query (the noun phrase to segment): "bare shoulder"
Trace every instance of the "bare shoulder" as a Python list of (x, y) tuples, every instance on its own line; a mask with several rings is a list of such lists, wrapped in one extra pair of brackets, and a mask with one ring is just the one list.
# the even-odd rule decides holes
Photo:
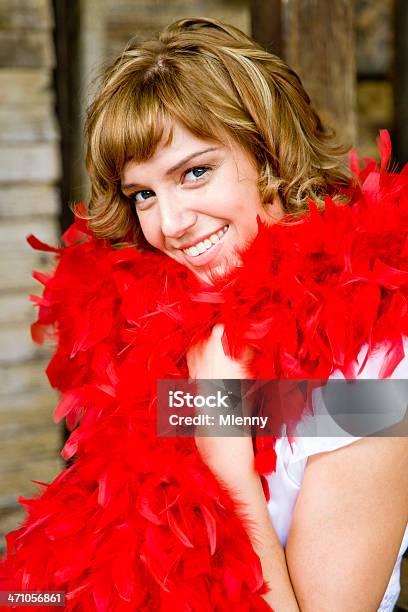
[(344, 610), (360, 612), (376, 610), (386, 589), (400, 548), (408, 517), (408, 437), (372, 437), (362, 439), (337, 450), (317, 454), (308, 459), (302, 486), (294, 512), (286, 550), (287, 561), (292, 583), (302, 611)]
[(371, 476), (367, 485), (373, 484), (373, 476), (401, 477), (408, 476), (408, 437), (369, 437), (361, 439), (334, 451), (319, 453), (308, 458), (305, 477), (309, 481), (312, 473), (319, 473), (319, 477), (329, 476), (330, 481), (336, 490), (338, 486), (337, 479), (333, 479), (333, 469), (347, 476), (348, 489), (353, 491), (352, 482), (361, 480), (364, 475)]

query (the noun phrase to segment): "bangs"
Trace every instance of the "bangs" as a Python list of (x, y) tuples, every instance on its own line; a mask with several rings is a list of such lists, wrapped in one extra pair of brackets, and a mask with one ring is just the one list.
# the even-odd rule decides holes
[(159, 78), (166, 76), (156, 74), (154, 79), (149, 80), (142, 86), (131, 81), (113, 93), (106, 102), (94, 128), (90, 144), (94, 167), (100, 177), (106, 184), (119, 182), (124, 165), (131, 160), (140, 163), (152, 158), (160, 142), (165, 147), (172, 142), (173, 130), (172, 126), (176, 121), (196, 136), (212, 140), (220, 141), (223, 130), (219, 121), (205, 109), (197, 96), (192, 95), (191, 90), (169, 78)]
[[(91, 192), (87, 219), (92, 230), (97, 236), (117, 241), (128, 240), (141, 245), (143, 238), (132, 200), (123, 195), (120, 184), (124, 166), (129, 161), (143, 163), (153, 157), (158, 149), (171, 143), (174, 125), (179, 125), (198, 138), (227, 146), (236, 142), (252, 157), (258, 169), (260, 194), (263, 202), (271, 202), (279, 194), (285, 211), (295, 214), (308, 210), (309, 199), (315, 200), (320, 207), (324, 206), (323, 196), (331, 186), (347, 186), (349, 178), (344, 157), (349, 147), (340, 146), (334, 139), (334, 133), (323, 125), (297, 75), (280, 59), (265, 52), (238, 30), (213, 21), (188, 19), (179, 21), (165, 29), (157, 38), (146, 42), (132, 41), (105, 73), (99, 92), (88, 110), (85, 128), (87, 143), (86, 165), (91, 181)], [(344, 197), (336, 193), (332, 198), (344, 202)]]

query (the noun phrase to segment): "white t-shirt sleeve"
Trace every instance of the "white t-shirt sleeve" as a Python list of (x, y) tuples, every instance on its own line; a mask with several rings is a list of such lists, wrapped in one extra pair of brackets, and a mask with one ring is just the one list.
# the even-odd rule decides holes
[[(321, 428), (325, 435), (318, 436), (318, 424), (317, 428), (317, 435), (302, 436), (302, 424), (298, 428), (296, 437), (291, 446), (293, 451), (286, 455), (288, 463), (287, 468), (294, 480), (302, 479), (304, 466), (294, 464), (305, 462), (309, 456), (342, 448), (362, 438), (358, 436), (353, 436), (341, 429), (328, 413), (326, 419), (324, 414), (321, 418)], [(367, 362), (357, 379), (377, 379), (384, 357), (384, 351), (379, 350), (374, 353)], [(396, 368), (390, 378), (395, 379), (408, 379), (408, 338), (404, 338), (404, 348), (405, 356)], [(396, 422), (403, 418), (408, 406), (408, 394), (401, 411), (398, 415)], [(313, 398), (318, 402), (323, 403), (321, 389), (317, 389)], [(361, 364), (366, 353), (366, 346), (359, 353), (359, 365)], [(331, 378), (339, 380), (345, 377), (337, 370)], [(310, 428), (303, 430), (310, 432)], [(330, 431), (333, 435), (326, 435)]]
[[(277, 440), (275, 448), (277, 455), (276, 471), (267, 476), (270, 493), (270, 500), (268, 504), (268, 510), (273, 524), (282, 546), (285, 546), (290, 528), (294, 509), (299, 492), (301, 488), (308, 457), (323, 452), (333, 451), (355, 442), (361, 438), (347, 435), (296, 437), (291, 443), (286, 436)], [(402, 555), (408, 546), (408, 529), (407, 527), (391, 577), (378, 612), (391, 612), (394, 608), (400, 589), (400, 567)], [(367, 362), (364, 369), (358, 378), (377, 379), (385, 352), (377, 351)], [(408, 379), (408, 339), (406, 338), (404, 344), (405, 357), (394, 371), (391, 378), (398, 379)], [(361, 364), (365, 354), (365, 349), (360, 352)], [(335, 378), (343, 378), (340, 373), (336, 373)], [(327, 432), (327, 422), (324, 428)]]

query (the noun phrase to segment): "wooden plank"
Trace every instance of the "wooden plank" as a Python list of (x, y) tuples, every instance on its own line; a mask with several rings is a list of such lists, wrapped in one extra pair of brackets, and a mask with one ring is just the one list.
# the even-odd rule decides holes
[(33, 105), (28, 106), (24, 109), (20, 108), (0, 109), (0, 143), (17, 142), (56, 141), (58, 138), (58, 130), (52, 104), (51, 105), (50, 100), (47, 104)]
[(185, 17), (187, 12), (189, 17), (202, 17), (204, 12), (211, 17), (231, 24), (246, 32), (251, 33), (251, 23), (249, 5), (247, 1), (237, 0), (233, 1), (205, 0), (205, 11), (203, 11), (203, 0), (189, 0), (188, 5), (188, 11), (186, 11), (186, 0), (174, 0), (170, 2), (166, 0), (157, 0), (153, 2), (144, 0), (117, 0), (113, 3), (109, 0), (101, 0), (104, 7), (107, 35), (114, 33), (115, 37), (121, 30), (123, 38), (123, 46), (135, 33), (143, 39), (158, 33), (164, 26), (178, 19)]
[(30, 331), (26, 325), (16, 324), (6, 324), (0, 326), (0, 365), (7, 364), (14, 364), (26, 360), (34, 359), (45, 351), (32, 343)]
[(3, 419), (2, 414), (7, 415), (3, 418), (7, 419), (12, 415), (12, 419), (25, 418), (29, 411), (33, 413), (46, 411), (46, 419), (52, 420), (52, 414), (59, 401), (58, 393), (52, 389), (48, 389), (38, 388), (35, 392), (32, 390), (11, 395), (5, 402), (4, 398), (0, 398), (0, 419)]
[[(0, 472), (0, 490), (3, 496), (10, 499), (12, 496), (16, 501), (21, 494), (24, 498), (40, 492), (40, 487), (31, 480), (37, 480), (41, 482), (50, 482), (62, 471), (62, 463), (58, 456), (59, 446), (58, 437), (53, 435), (54, 439), (50, 444), (46, 451), (37, 451), (36, 456), (30, 455), (24, 457), (23, 453), (25, 449), (17, 447), (14, 452), (20, 452), (20, 461), (13, 470), (5, 471)], [(0, 459), (5, 455), (2, 451)]]
[[(55, 391), (51, 391), (49, 382), (44, 372), (51, 357), (51, 349), (49, 349), (49, 356), (43, 360), (43, 358), (10, 365), (4, 365), (0, 370), (0, 396), (6, 404), (9, 398), (14, 394), (32, 392), (41, 389), (55, 395)], [(7, 421), (7, 415), (0, 413), (0, 431), (5, 418)], [(34, 415), (34, 419), (38, 419), (38, 415)]]
[(357, 106), (358, 128), (358, 139), (357, 143), (359, 154), (366, 156), (373, 157), (378, 159), (378, 148), (376, 142), (380, 129), (384, 128), (391, 129), (393, 122), (393, 97), (392, 84), (388, 81), (368, 81), (364, 80), (357, 83)]
[[(36, 310), (34, 309), (34, 305), (29, 299), (27, 292), (16, 292), (8, 294), (0, 294), (0, 325), (3, 324), (18, 323), (28, 326), (34, 319), (36, 315)], [(2, 386), (0, 383), (0, 394), (2, 391)], [(0, 381), (1, 379), (1, 372), (0, 374)]]
[(38, 143), (34, 144), (8, 145), (0, 145), (0, 182), (14, 183), (19, 182), (48, 182), (57, 181), (60, 175), (60, 160), (59, 149), (56, 143)]
[[(101, 3), (91, 3), (78, 0), (61, 0), (54, 2), (55, 14), (55, 33), (56, 51), (58, 68), (55, 74), (55, 83), (57, 98), (57, 110), (61, 136), (61, 173), (60, 190), (62, 202), (77, 200), (79, 196), (78, 186), (82, 186), (82, 177), (84, 173), (82, 133), (81, 119), (84, 115), (84, 96), (79, 92), (88, 92), (88, 86), (83, 87), (81, 61), (88, 53), (87, 45), (81, 46), (79, 41), (82, 36), (86, 38), (84, 30), (85, 25), (82, 21), (80, 8), (86, 6), (90, 14), (95, 13), (97, 23), (101, 10)], [(72, 216), (65, 207), (61, 212), (61, 225), (64, 231), (72, 222)], [(97, 38), (96, 47), (100, 44)]]
[(383, 0), (379, 1), (361, 0), (355, 3), (355, 14), (354, 25), (356, 48), (356, 54), (357, 70), (358, 74), (365, 77), (378, 78), (382, 79), (387, 78), (392, 67), (393, 53), (393, 40), (394, 36), (393, 27), (393, 4), (394, 0)]
[(48, 29), (52, 27), (51, 3), (47, 0), (3, 0), (0, 4), (0, 21), (2, 29), (21, 29), (28, 28), (32, 31), (38, 29)]
[(40, 240), (53, 244), (57, 244), (57, 227), (56, 220), (52, 217), (39, 220), (28, 218), (16, 219), (12, 219), (2, 222), (0, 236), (0, 252), (3, 256), (10, 252), (14, 256), (13, 250), (17, 250), (26, 255), (32, 254), (33, 250), (27, 242), (26, 237), (32, 233), (37, 236)]
[(59, 196), (57, 188), (53, 185), (42, 184), (12, 185), (3, 185), (0, 190), (0, 218), (2, 222), (6, 219), (12, 218), (33, 217), (40, 215), (56, 217), (59, 212)]
[(52, 38), (49, 31), (44, 31), (38, 32), (30, 31), (3, 30), (0, 39), (0, 67), (15, 67), (30, 68), (53, 67), (55, 63), (54, 51)]
[(0, 556), (3, 556), (6, 550), (6, 541), (4, 537), (7, 533), (20, 527), (24, 520), (26, 513), (23, 507), (19, 504), (17, 504), (15, 495), (11, 496), (0, 495)]
[[(140, 40), (146, 40), (156, 36), (161, 29), (170, 23), (186, 16), (186, 6), (185, 1), (177, 1), (169, 2), (165, 0), (157, 0), (153, 3), (140, 0), (119, 0), (113, 3), (109, 0), (104, 0), (106, 25), (106, 57), (114, 57), (123, 51), (124, 46), (131, 38), (136, 37)], [(205, 13), (211, 17), (233, 25), (247, 33), (251, 33), (251, 18), (248, 0), (234, 1), (206, 0), (205, 5)], [(188, 5), (188, 17), (203, 17), (203, 5), (202, 0), (191, 0)]]
[[(0, 447), (0, 507), (2, 516), (6, 509), (10, 510), (20, 495), (29, 496), (40, 491), (39, 486), (32, 482), (32, 478), (42, 482), (51, 482), (60, 472), (64, 465), (60, 455), (60, 451), (62, 447), (62, 436), (61, 427), (53, 423), (52, 414), (57, 403), (56, 393), (40, 391), (17, 395), (5, 410), (0, 411), (0, 430), (1, 434)], [(2, 528), (8, 531), (5, 527), (2, 521)]]
[(40, 293), (38, 281), (32, 279), (32, 271), (35, 270), (46, 272), (50, 269), (52, 256), (37, 252), (28, 253), (23, 255), (16, 250), (14, 253), (10, 253), (7, 257), (3, 254), (0, 258), (0, 290), (3, 294), (9, 291), (23, 291), (36, 294)]
[[(13, 421), (9, 422), (8, 426), (3, 425), (0, 432), (0, 443), (2, 448), (1, 452), (5, 459), (2, 464), (2, 476), (7, 475), (14, 474), (16, 467), (21, 463), (21, 457), (24, 457), (24, 462), (29, 463), (30, 458), (41, 457), (48, 455), (55, 456), (58, 452), (55, 436), (55, 430), (57, 426), (51, 422), (42, 422), (37, 419), (37, 422), (27, 423), (22, 423), (18, 425)], [(0, 486), (0, 489), (5, 492), (4, 488)]]
[(275, 54), (281, 57), (283, 53), (282, 18), (282, 5), (281, 0), (251, 0), (252, 35), (256, 41), (271, 53)]
[(23, 108), (32, 105), (50, 103), (54, 103), (54, 94), (52, 88), (52, 74), (50, 69), (42, 67), (37, 69), (11, 68), (0, 68), (0, 102), (3, 108), (7, 105), (23, 105)]
[(305, 87), (312, 101), (324, 120), (335, 128), (340, 141), (354, 143), (356, 134), (355, 105), (355, 72), (353, 17), (353, 0), (338, 0), (332, 3), (325, 0), (287, 0), (284, 4), (284, 24), (285, 58), (300, 76)]
[(395, 64), (394, 68), (395, 118), (395, 129), (394, 150), (397, 161), (402, 166), (408, 162), (408, 106), (407, 102), (408, 96), (408, 72), (407, 68), (408, 62), (408, 4), (407, 0), (396, 0), (395, 5)]
[(0, 234), (0, 289), (4, 295), (11, 290), (31, 291), (40, 292), (41, 285), (32, 278), (32, 270), (46, 271), (54, 267), (54, 254), (33, 250), (26, 241), (26, 236), (32, 233), (44, 242), (56, 245), (58, 241), (56, 224), (54, 218), (47, 218), (42, 220), (30, 219), (11, 220), (7, 222), (3, 221)]
[(16, 409), (14, 405), (10, 405), (9, 409), (5, 408), (0, 412), (0, 429), (2, 432), (4, 427), (15, 427), (22, 430), (27, 429), (34, 429), (40, 427), (48, 427), (52, 429), (57, 429), (58, 425), (53, 422), (53, 412), (59, 401), (59, 395), (55, 390), (51, 389), (38, 388), (33, 392), (32, 388), (28, 392), (20, 393), (20, 396), (27, 398), (31, 395), (31, 400), (25, 408)]

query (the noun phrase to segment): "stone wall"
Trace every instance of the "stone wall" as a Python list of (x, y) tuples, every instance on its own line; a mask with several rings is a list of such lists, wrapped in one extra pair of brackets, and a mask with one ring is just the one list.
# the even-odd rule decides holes
[(61, 467), (58, 455), (60, 432), (52, 422), (51, 415), (57, 399), (47, 384), (44, 371), (48, 355), (46, 350), (34, 346), (31, 340), (29, 326), (36, 315), (27, 295), (39, 291), (39, 284), (30, 277), (33, 269), (45, 270), (49, 263), (47, 257), (30, 249), (24, 240), (28, 234), (34, 233), (41, 239), (55, 243), (59, 202), (56, 184), (60, 175), (58, 131), (54, 114), (54, 99), (52, 75), (54, 60), (52, 32), (52, 18), (49, 0), (3, 0), (0, 5), (0, 471), (0, 532), (4, 533), (15, 527), (24, 515), (22, 508), (16, 504), (17, 497), (30, 495), (39, 488), (30, 480), (50, 481)]

